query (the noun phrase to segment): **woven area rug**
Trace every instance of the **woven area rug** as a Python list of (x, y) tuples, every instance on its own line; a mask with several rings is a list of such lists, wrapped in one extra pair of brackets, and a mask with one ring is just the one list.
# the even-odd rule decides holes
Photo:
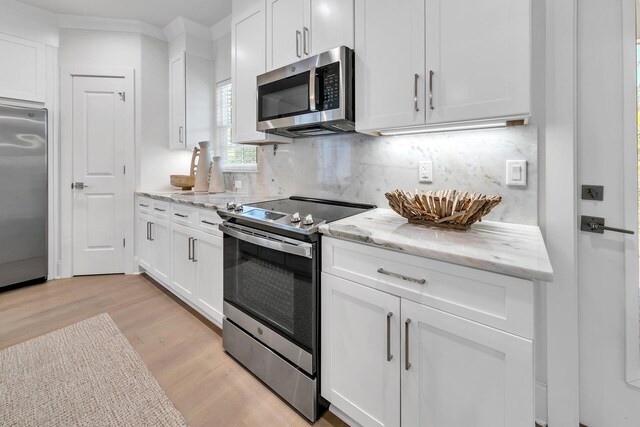
[(185, 420), (173, 405), (143, 362), (108, 314), (102, 314), (0, 351), (0, 426), (186, 426)]

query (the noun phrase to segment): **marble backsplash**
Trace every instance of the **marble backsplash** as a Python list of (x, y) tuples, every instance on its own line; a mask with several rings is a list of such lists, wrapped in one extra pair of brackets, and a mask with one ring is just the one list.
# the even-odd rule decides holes
[[(447, 188), (501, 195), (504, 200), (486, 218), (497, 221), (537, 225), (537, 183), (538, 179), (537, 142), (537, 127), (531, 125), (500, 129), (385, 137), (376, 137), (360, 134), (349, 134), (334, 136), (297, 139), (291, 144), (280, 144), (275, 155), (272, 146), (258, 147), (258, 171), (250, 173), (225, 173), (225, 185), (228, 190), (235, 191), (235, 180), (241, 180), (242, 186), (237, 192), (288, 196), (297, 195), (375, 204), (381, 207), (389, 207), (383, 193), (398, 188), (412, 191), (416, 189), (427, 191)], [(506, 160), (526, 160), (528, 164), (527, 187), (505, 186)], [(433, 164), (433, 184), (418, 183), (418, 161), (431, 160)]]

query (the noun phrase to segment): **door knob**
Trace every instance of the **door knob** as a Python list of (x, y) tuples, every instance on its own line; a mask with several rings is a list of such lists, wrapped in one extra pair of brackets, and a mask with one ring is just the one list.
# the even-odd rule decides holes
[(76, 183), (72, 183), (71, 186), (72, 189), (83, 189), (88, 187), (90, 186), (86, 185), (82, 182), (74, 182)]
[(629, 234), (634, 234), (634, 231), (611, 227), (605, 226), (605, 222), (604, 218), (598, 217), (585, 216), (581, 216), (581, 231), (585, 231), (595, 233), (602, 234), (606, 231), (616, 232), (620, 233)]

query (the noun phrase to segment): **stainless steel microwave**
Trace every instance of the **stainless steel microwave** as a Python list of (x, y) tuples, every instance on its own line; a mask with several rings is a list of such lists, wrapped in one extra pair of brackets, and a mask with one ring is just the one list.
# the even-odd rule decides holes
[(326, 135), (355, 131), (354, 52), (349, 48), (342, 46), (261, 75), (257, 77), (257, 130), (292, 138)]

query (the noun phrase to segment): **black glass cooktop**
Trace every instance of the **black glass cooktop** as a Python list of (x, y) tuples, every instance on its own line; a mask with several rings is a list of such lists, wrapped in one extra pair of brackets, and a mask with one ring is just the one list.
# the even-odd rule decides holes
[(251, 225), (261, 228), (290, 231), (296, 233), (311, 234), (317, 231), (318, 226), (367, 211), (376, 207), (375, 205), (351, 203), (340, 201), (294, 196), (290, 198), (247, 204), (238, 209), (238, 207), (217, 211), (223, 219), (240, 221), (246, 225)]

